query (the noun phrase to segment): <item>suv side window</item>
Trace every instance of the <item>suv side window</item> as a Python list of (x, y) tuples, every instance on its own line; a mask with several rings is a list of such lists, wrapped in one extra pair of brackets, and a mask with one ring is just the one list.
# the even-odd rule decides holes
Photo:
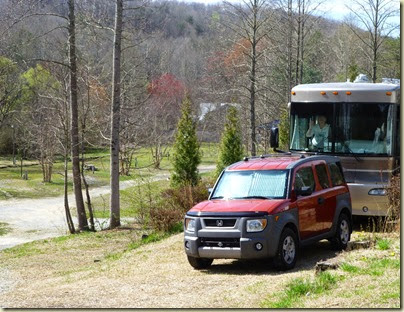
[(329, 168), (331, 175), (331, 179), (333, 186), (336, 186), (344, 184), (345, 182), (343, 175), (342, 170), (341, 164), (339, 162), (337, 163), (331, 163), (329, 164)]
[(316, 170), (320, 185), (321, 185), (322, 189), (325, 189), (330, 187), (326, 166), (324, 164), (320, 164), (315, 166)]
[(294, 188), (295, 189), (302, 189), (302, 187), (310, 187), (310, 188), (313, 192), (315, 188), (315, 182), (313, 172), (311, 167), (304, 167), (296, 171), (295, 177)]

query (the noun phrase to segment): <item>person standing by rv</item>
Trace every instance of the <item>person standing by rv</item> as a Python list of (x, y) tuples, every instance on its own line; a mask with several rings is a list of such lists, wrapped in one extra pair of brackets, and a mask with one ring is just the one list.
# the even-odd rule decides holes
[(315, 124), (313, 119), (310, 121), (310, 125), (308, 130), (306, 134), (306, 137), (308, 137), (312, 138), (312, 145), (314, 149), (323, 149), (325, 148), (323, 147), (328, 145), (328, 139), (331, 133), (330, 125), (326, 123), (327, 119), (324, 115), (319, 115), (318, 118), (318, 124)]

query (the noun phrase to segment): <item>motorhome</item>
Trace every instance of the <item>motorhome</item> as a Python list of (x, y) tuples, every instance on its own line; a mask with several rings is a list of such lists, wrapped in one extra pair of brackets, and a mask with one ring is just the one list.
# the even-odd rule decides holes
[(344, 174), (351, 193), (353, 215), (384, 216), (388, 214), (388, 200), (386, 194), (386, 188), (392, 176), (400, 171), (400, 81), (396, 79), (383, 79), (383, 83), (372, 83), (366, 82), (366, 77), (360, 76), (355, 82), (335, 83), (301, 84), (291, 90), (290, 115), (290, 144), (289, 148), (291, 152), (324, 154), (339, 156), (344, 170)]

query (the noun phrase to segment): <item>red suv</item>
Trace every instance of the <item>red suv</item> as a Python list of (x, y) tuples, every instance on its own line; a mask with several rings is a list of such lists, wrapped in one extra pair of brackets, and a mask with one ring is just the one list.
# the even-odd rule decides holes
[(244, 259), (273, 258), (276, 266), (281, 270), (292, 269), (296, 262), (299, 247), (323, 239), (329, 239), (336, 249), (346, 249), (352, 231), (351, 202), (349, 191), (343, 173), (339, 158), (332, 156), (295, 156), (282, 154), (282, 156), (271, 155), (245, 159), (226, 168), (219, 177), (207, 201), (201, 202), (186, 213), (184, 225), (184, 244), (189, 263), (196, 269), (203, 269), (209, 267), (214, 259), (221, 258)]

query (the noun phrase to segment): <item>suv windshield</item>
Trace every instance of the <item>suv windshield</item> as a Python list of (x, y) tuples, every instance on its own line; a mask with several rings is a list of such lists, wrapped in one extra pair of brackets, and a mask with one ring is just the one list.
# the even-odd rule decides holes
[(255, 171), (226, 171), (221, 177), (210, 199), (249, 199), (253, 198), (266, 199), (281, 199), (286, 198), (286, 192), (288, 176), (288, 170), (261, 170)]

